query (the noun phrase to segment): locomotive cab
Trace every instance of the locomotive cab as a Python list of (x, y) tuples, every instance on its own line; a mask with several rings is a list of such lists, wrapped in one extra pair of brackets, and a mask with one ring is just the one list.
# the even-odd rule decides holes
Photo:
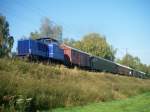
[(49, 59), (55, 61), (59, 61), (63, 62), (64, 60), (64, 53), (62, 48), (60, 48), (60, 42), (58, 40), (51, 38), (47, 37), (43, 37), (43, 38), (36, 39), (36, 40), (41, 42), (47, 44), (48, 48), (48, 55)]

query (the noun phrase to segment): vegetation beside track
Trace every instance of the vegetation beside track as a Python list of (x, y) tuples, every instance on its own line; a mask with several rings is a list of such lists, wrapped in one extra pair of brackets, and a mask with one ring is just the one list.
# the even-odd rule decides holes
[[(89, 103), (104, 102), (121, 99), (125, 99), (131, 96), (133, 96), (150, 91), (150, 80), (134, 78), (135, 77), (127, 77), (123, 76), (113, 75), (109, 73), (99, 73), (91, 72), (80, 70), (76, 68), (72, 69), (67, 68), (62, 65), (44, 65), (40, 63), (29, 63), (25, 61), (17, 59), (0, 59), (0, 103), (1, 109), (7, 108), (8, 109), (14, 109), (14, 104), (9, 102), (7, 105), (8, 106), (4, 105), (4, 97), (8, 96), (12, 96), (16, 97), (17, 101), (20, 99), (32, 99), (31, 107), (39, 110), (53, 109), (54, 108), (63, 107), (78, 106), (85, 105)], [(23, 108), (30, 107), (30, 106), (25, 103), (19, 104)]]

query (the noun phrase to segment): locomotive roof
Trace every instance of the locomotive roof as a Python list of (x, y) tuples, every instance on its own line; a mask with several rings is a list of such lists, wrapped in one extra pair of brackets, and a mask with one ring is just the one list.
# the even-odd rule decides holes
[(60, 42), (58, 40), (53, 38), (47, 37), (42, 37), (35, 40), (48, 40), (56, 42)]

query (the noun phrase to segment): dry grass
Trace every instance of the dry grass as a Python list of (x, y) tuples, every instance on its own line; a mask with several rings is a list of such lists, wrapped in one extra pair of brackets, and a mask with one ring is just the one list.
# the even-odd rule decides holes
[(96, 73), (80, 70), (76, 68), (72, 69), (65, 68), (62, 64), (61, 66), (55, 65), (46, 65), (34, 63), (28, 63), (21, 60), (16, 59), (12, 60), (6, 59), (0, 59), (0, 105), (2, 105), (2, 97), (6, 95), (21, 95), (26, 98), (34, 98), (34, 105), (39, 109), (48, 109), (52, 108), (69, 106), (78, 105), (84, 105), (91, 102), (108, 101), (115, 99), (123, 99), (135, 95), (143, 93), (150, 90), (150, 80), (146, 80), (130, 77), (114, 75), (107, 73)]

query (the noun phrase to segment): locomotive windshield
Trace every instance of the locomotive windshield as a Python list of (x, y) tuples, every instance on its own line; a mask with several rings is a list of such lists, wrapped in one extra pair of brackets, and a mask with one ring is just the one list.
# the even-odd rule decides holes
[(54, 43), (59, 44), (59, 41), (55, 39), (47, 37), (43, 37), (43, 38), (36, 39), (36, 40), (46, 44)]

